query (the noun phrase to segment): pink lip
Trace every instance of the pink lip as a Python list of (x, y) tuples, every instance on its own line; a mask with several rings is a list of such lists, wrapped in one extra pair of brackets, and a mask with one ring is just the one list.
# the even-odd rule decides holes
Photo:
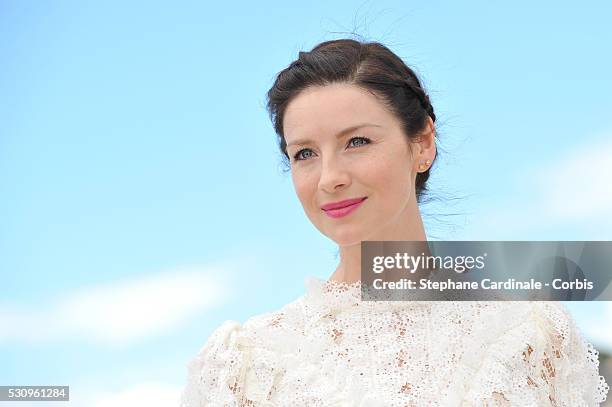
[(361, 197), (363, 198), (352, 199), (323, 205), (322, 208), (329, 217), (335, 218), (339, 218), (347, 215), (357, 209), (366, 198), (367, 197)]
[(326, 210), (343, 208), (354, 204), (362, 201), (367, 198), (365, 197), (360, 197), (362, 198), (357, 198), (351, 199), (335, 202), (329, 203), (321, 206), (321, 209)]

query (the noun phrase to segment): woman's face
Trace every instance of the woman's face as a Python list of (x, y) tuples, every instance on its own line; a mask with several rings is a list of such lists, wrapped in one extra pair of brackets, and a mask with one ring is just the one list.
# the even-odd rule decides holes
[[(341, 246), (358, 244), (363, 240), (386, 240), (415, 216), (416, 202), (414, 181), (419, 168), (427, 159), (432, 161), (435, 154), (432, 130), (427, 144), (411, 143), (401, 129), (399, 120), (387, 110), (373, 94), (355, 85), (343, 84), (333, 84), (325, 86), (309, 87), (303, 91), (289, 103), (284, 116), (284, 133), (291, 165), (292, 180), (298, 197), (307, 216), (317, 229)], [(327, 211), (322, 208), (326, 203), (365, 198), (360, 204), (344, 209)]]

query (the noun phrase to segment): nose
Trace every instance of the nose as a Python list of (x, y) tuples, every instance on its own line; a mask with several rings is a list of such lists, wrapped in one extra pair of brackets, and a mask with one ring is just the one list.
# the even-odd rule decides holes
[(322, 159), (322, 163), (319, 184), (319, 189), (331, 194), (347, 187), (350, 185), (350, 175), (347, 169), (345, 168), (337, 157), (332, 156)]

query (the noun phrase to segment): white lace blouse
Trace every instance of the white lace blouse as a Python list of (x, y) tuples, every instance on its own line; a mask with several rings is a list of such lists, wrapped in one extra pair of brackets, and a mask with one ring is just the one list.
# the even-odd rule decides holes
[(605, 399), (609, 387), (598, 372), (598, 352), (584, 340), (565, 307), (559, 302), (493, 301), (361, 301), (360, 283), (348, 284), (307, 277), (305, 294), (277, 311), (252, 317), (243, 324), (229, 320), (216, 329), (194, 359), (187, 366), (187, 384), (181, 396), (181, 407), (224, 406), (520, 406), (596, 406)]

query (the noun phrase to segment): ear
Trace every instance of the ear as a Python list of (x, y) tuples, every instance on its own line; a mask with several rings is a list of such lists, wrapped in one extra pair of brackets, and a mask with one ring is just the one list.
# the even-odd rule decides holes
[(417, 138), (414, 145), (416, 146), (414, 158), (414, 168), (415, 172), (424, 172), (428, 170), (436, 155), (435, 134), (435, 127), (433, 121), (430, 116), (428, 116), (425, 128)]

